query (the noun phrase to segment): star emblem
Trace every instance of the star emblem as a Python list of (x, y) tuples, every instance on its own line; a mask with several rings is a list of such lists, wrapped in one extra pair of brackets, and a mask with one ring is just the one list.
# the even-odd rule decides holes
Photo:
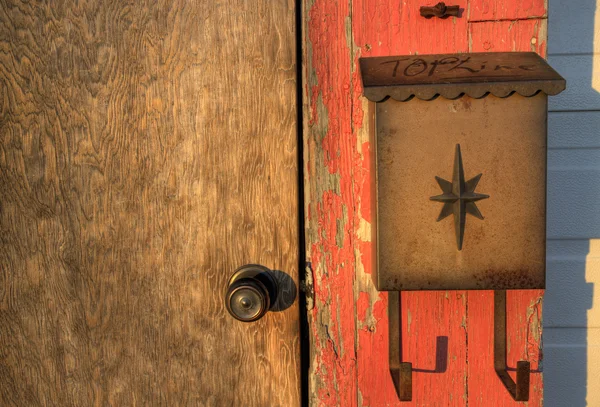
[(452, 177), (452, 182), (443, 179), (437, 176), (435, 178), (443, 192), (443, 194), (430, 197), (430, 200), (444, 203), (437, 222), (453, 214), (454, 218), (455, 233), (458, 250), (462, 250), (466, 219), (466, 213), (483, 220), (484, 218), (474, 202), (484, 199), (489, 198), (489, 195), (476, 193), (475, 189), (482, 175), (480, 174), (465, 182), (464, 170), (461, 153), (460, 146), (458, 143), (455, 150), (454, 166)]

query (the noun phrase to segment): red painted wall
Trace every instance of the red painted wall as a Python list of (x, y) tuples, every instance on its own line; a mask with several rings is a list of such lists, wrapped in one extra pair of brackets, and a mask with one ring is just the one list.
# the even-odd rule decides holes
[[(311, 344), (310, 401), (313, 406), (500, 406), (524, 405), (513, 401), (495, 374), (493, 366), (493, 291), (403, 292), (403, 352), (405, 360), (413, 362), (413, 402), (399, 403), (388, 370), (387, 294), (376, 292), (371, 280), (373, 256), (370, 238), (372, 174), (369, 159), (368, 103), (363, 99), (357, 61), (362, 56), (494, 51), (534, 51), (546, 55), (546, 6), (544, 0), (510, 1), (459, 0), (447, 5), (458, 4), (463, 9), (461, 17), (444, 20), (419, 17), (419, 6), (434, 5), (437, 1), (393, 0), (318, 0), (305, 3), (304, 26), (305, 132), (305, 182), (307, 225), (307, 287)], [(508, 292), (508, 366), (514, 368), (518, 359), (532, 362), (531, 392), (528, 406), (541, 406), (543, 402), (541, 366), (541, 332), (542, 290)]]

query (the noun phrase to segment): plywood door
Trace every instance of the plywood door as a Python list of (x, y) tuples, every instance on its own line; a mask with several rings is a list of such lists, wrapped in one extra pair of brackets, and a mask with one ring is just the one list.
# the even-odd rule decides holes
[(300, 404), (298, 303), (249, 325), (233, 320), (225, 310), (223, 296), (229, 276), (242, 264), (259, 263), (290, 277), (287, 295), (295, 296), (298, 270), (298, 225), (296, 107), (295, 5), (291, 0), (221, 1), (0, 1), (0, 404), (4, 406), (147, 406), (294, 406)]

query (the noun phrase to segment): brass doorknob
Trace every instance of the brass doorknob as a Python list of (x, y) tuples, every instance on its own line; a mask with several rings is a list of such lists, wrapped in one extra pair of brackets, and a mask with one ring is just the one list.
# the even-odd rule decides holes
[(225, 299), (226, 307), (229, 313), (236, 319), (243, 322), (250, 322), (258, 320), (265, 315), (267, 311), (272, 308), (277, 298), (278, 291), (277, 282), (269, 270), (265, 266), (251, 264), (243, 266), (234, 272), (229, 281)]

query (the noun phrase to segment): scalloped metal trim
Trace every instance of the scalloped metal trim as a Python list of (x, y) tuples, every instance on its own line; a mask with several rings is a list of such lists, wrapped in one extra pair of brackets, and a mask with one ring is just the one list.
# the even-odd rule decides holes
[(491, 94), (492, 95), (501, 98), (506, 98), (516, 93), (524, 97), (532, 97), (542, 92), (548, 95), (556, 95), (564, 90), (564, 85), (562, 88), (554, 83), (540, 83), (521, 86), (513, 84), (482, 84), (476, 87), (471, 86), (467, 89), (463, 86), (454, 84), (448, 85), (439, 84), (427, 86), (421, 85), (414, 87), (376, 87), (366, 88), (363, 93), (366, 98), (373, 102), (382, 102), (390, 98), (402, 102), (411, 100), (415, 97), (421, 100), (429, 101), (439, 97), (451, 100), (457, 99), (465, 95), (477, 99), (483, 98)]

